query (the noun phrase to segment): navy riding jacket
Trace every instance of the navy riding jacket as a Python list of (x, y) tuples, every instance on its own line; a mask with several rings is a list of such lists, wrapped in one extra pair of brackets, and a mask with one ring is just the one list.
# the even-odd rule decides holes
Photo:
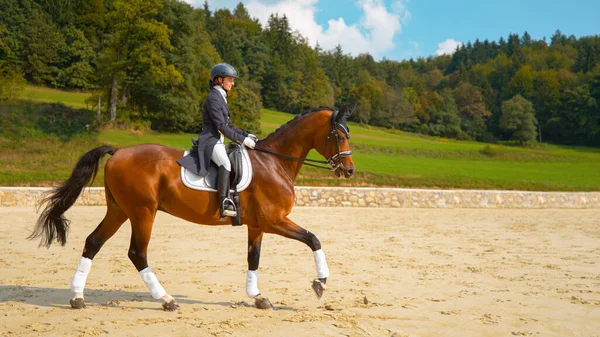
[(229, 118), (229, 110), (225, 100), (217, 88), (213, 88), (209, 93), (205, 101), (202, 119), (202, 129), (198, 136), (198, 144), (196, 152), (192, 151), (186, 156), (177, 160), (179, 164), (199, 176), (206, 176), (210, 166), (212, 153), (215, 145), (223, 133), (226, 138), (239, 143), (243, 143), (244, 138), (250, 134), (233, 126)]

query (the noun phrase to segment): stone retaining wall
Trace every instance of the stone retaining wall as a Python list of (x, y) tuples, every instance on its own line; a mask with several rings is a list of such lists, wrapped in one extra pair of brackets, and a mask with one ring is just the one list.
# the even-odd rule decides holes
[[(517, 191), (471, 190), (435, 190), (413, 189), (383, 188), (308, 187), (295, 187), (296, 195), (296, 206), (327, 207), (377, 207), (400, 208), (600, 208), (600, 192), (539, 192)], [(0, 187), (0, 206), (34, 206), (48, 188), (22, 187)], [(78, 199), (76, 205), (105, 205), (104, 188), (86, 188)]]

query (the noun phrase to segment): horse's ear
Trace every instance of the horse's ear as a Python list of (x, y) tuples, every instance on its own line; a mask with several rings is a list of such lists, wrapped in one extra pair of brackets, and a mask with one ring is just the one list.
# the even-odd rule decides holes
[(346, 107), (341, 107), (339, 111), (336, 116), (335, 121), (336, 123), (340, 122), (343, 117), (345, 116), (347, 109)]

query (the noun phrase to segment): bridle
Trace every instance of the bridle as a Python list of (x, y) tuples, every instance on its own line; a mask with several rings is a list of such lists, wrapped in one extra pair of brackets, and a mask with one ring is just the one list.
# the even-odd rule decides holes
[[(253, 150), (271, 154), (297, 162), (302, 162), (306, 165), (322, 169), (334, 171), (343, 166), (342, 161), (343, 158), (348, 157), (352, 155), (352, 151), (340, 151), (340, 144), (341, 138), (337, 131), (338, 130), (342, 131), (347, 139), (350, 139), (349, 129), (344, 125), (338, 121), (338, 111), (334, 111), (331, 117), (331, 128), (326, 140), (327, 143), (332, 145), (329, 148), (332, 155), (326, 160), (316, 160), (303, 157), (297, 157), (278, 153), (264, 148), (256, 147)], [(328, 164), (331, 166), (322, 166), (318, 164)], [(335, 155), (333, 151), (335, 148)]]

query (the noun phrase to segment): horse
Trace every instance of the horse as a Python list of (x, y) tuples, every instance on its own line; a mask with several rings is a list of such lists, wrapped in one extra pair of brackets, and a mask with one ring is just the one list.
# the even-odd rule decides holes
[[(55, 240), (64, 247), (71, 222), (63, 215), (75, 202), (83, 189), (94, 181), (102, 158), (107, 154), (111, 155), (104, 165), (104, 185), (107, 210), (104, 218), (86, 239), (81, 258), (71, 282), (72, 297), (69, 302), (74, 309), (85, 308), (84, 292), (85, 284), (95, 256), (106, 242), (112, 237), (126, 220), (130, 220), (132, 230), (128, 255), (155, 300), (161, 300), (164, 311), (174, 311), (180, 308), (178, 302), (165, 291), (147, 262), (148, 246), (156, 213), (161, 211), (194, 223), (212, 226), (231, 224), (231, 219), (223, 222), (219, 214), (219, 202), (217, 193), (190, 189), (182, 183), (179, 164), (175, 161), (183, 156), (182, 150), (155, 144), (142, 144), (126, 147), (100, 146), (89, 151), (80, 158), (68, 179), (61, 185), (49, 191), (39, 202), (38, 210), (45, 204), (29, 239), (40, 238), (40, 246), (50, 247)], [(239, 193), (241, 222), (247, 226), (248, 252), (247, 256), (246, 295), (255, 300), (255, 306), (260, 309), (273, 308), (272, 303), (258, 290), (258, 270), (263, 234), (275, 234), (304, 243), (313, 251), (317, 274), (311, 286), (319, 299), (324, 293), (329, 272), (324, 252), (316, 235), (304, 229), (288, 218), (295, 201), (294, 182), (303, 164), (311, 159), (306, 158), (310, 150), (314, 149), (327, 160), (321, 162), (338, 177), (350, 178), (355, 170), (349, 143), (350, 133), (345, 119), (353, 112), (348, 109), (335, 110), (327, 107), (320, 107), (297, 116), (257, 143), (254, 150), (248, 150), (253, 176), (249, 186)]]

